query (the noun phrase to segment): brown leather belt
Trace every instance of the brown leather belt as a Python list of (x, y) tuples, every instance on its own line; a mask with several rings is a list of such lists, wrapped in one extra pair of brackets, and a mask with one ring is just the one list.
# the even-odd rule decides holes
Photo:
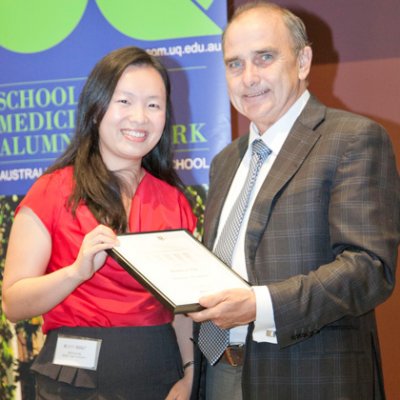
[(244, 360), (245, 346), (241, 344), (239, 345), (229, 345), (224, 352), (220, 360), (220, 361), (228, 364), (233, 367), (242, 366)]

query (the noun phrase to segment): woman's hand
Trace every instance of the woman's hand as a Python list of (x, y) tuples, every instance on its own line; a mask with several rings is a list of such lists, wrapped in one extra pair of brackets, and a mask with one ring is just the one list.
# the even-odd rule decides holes
[(184, 373), (185, 373), (184, 377), (177, 382), (175, 384), (171, 389), (168, 395), (165, 400), (189, 400), (191, 395), (192, 386), (193, 380), (193, 375), (194, 369), (192, 365), (185, 369)]
[(103, 266), (107, 256), (106, 250), (111, 248), (118, 244), (118, 240), (116, 234), (109, 228), (104, 225), (99, 225), (87, 234), (85, 236), (81, 245), (77, 258), (71, 267), (78, 278), (83, 281), (90, 279), (96, 271), (97, 271)]

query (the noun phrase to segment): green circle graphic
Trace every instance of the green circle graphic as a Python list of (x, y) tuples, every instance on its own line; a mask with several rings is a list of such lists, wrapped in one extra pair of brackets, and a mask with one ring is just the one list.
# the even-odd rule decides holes
[[(129, 37), (140, 40), (147, 40), (149, 41), (208, 35), (217, 35), (221, 34), (221, 28), (213, 21), (195, 4), (190, 0), (142, 0), (138, 1), (126, 0), (95, 0), (104, 17), (115, 29)], [(210, 0), (198, 0), (198, 3), (208, 9), (214, 1)]]
[(62, 41), (71, 34), (78, 24), (83, 15), (89, 0), (0, 0), (0, 45), (9, 50), (20, 53), (34, 53), (49, 49)]

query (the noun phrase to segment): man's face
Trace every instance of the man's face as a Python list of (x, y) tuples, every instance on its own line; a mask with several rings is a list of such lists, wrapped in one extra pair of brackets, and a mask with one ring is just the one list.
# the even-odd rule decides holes
[(229, 95), (233, 106), (242, 114), (255, 123), (261, 134), (283, 116), (291, 106), (306, 89), (306, 79), (310, 68), (312, 55), (311, 48), (307, 46), (297, 55), (294, 50), (292, 40), (280, 13), (260, 7), (246, 12), (235, 19), (228, 28), (225, 34), (224, 49), (224, 57)]

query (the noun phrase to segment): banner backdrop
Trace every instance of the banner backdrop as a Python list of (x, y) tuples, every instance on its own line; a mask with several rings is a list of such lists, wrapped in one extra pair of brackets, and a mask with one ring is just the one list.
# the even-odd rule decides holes
[(75, 108), (86, 77), (97, 61), (111, 50), (128, 45), (136, 45), (161, 58), (171, 75), (174, 113), (173, 131), (175, 151), (175, 167), (186, 185), (203, 185), (208, 183), (208, 169), (212, 157), (231, 140), (229, 101), (226, 93), (220, 37), (227, 18), (227, 3), (220, 0), (149, 0), (145, 2), (128, 0), (29, 0), (0, 1), (0, 195), (25, 194), (32, 184), (69, 144), (75, 122)]

